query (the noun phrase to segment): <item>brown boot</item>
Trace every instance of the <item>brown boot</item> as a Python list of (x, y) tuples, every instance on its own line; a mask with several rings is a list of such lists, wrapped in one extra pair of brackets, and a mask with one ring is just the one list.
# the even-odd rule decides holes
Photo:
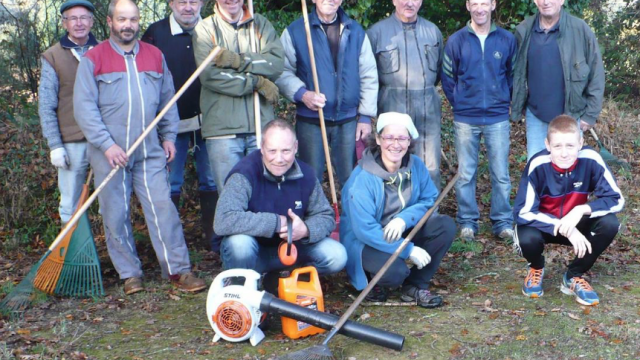
[(204, 280), (200, 279), (194, 274), (191, 272), (183, 274), (175, 275), (170, 276), (171, 283), (177, 288), (182, 291), (194, 293), (202, 290), (206, 288), (206, 284)]
[(142, 279), (138, 277), (132, 277), (127, 279), (126, 279), (124, 283), (124, 292), (126, 295), (130, 295), (144, 290)]

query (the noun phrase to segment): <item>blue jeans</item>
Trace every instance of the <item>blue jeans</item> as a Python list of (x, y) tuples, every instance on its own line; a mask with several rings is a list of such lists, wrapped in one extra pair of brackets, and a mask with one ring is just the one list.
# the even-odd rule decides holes
[(511, 182), (509, 175), (509, 165), (510, 125), (509, 121), (504, 121), (491, 125), (472, 125), (454, 121), (456, 152), (457, 150), (460, 177), (456, 184), (456, 194), (458, 205), (457, 221), (461, 229), (467, 227), (472, 228), (474, 232), (478, 231), (478, 220), (480, 215), (476, 199), (476, 187), (478, 163), (478, 156), (481, 137), (484, 135), (491, 180), (491, 205), (490, 218), (492, 222), (492, 232), (498, 234), (505, 229), (513, 228), (513, 217), (510, 199)]
[[(224, 238), (221, 245), (221, 257), (224, 270), (236, 268), (252, 269), (259, 273), (264, 273), (288, 268), (280, 262), (277, 252), (278, 246), (268, 246), (260, 245), (254, 237), (240, 234), (229, 236)], [(297, 262), (293, 265), (297, 267), (308, 266), (314, 266), (320, 275), (328, 275), (341, 271), (346, 264), (347, 258), (346, 250), (342, 244), (330, 238), (326, 238), (315, 243), (309, 244), (296, 243), (298, 253)]]
[(539, 119), (527, 108), (526, 113), (526, 127), (527, 149), (527, 162), (537, 153), (545, 149), (545, 141), (549, 124)]
[(256, 143), (256, 135), (250, 135), (243, 137), (238, 137), (230, 139), (206, 139), (206, 145), (210, 163), (215, 183), (220, 194), (226, 178), (234, 166), (245, 156), (258, 149)]
[[(344, 185), (348, 179), (355, 165), (355, 137), (357, 121), (352, 121), (339, 125), (327, 125), (326, 127), (328, 144), (331, 152), (331, 163), (340, 183), (340, 187)], [(326, 163), (322, 140), (321, 129), (319, 125), (312, 124), (301, 121), (297, 121), (296, 126), (296, 132), (298, 140), (298, 148), (299, 158), (313, 168), (319, 181), (322, 182)]]
[(178, 134), (175, 144), (176, 150), (176, 154), (174, 160), (168, 164), (169, 170), (169, 178), (171, 189), (171, 195), (179, 195), (184, 181), (184, 170), (189, 152), (189, 146), (193, 143), (193, 155), (196, 161), (196, 169), (198, 177), (199, 191), (216, 191), (216, 186), (213, 176), (205, 143), (201, 136), (200, 130), (197, 131)]
[(58, 169), (58, 185), (60, 193), (59, 214), (63, 224), (68, 222), (76, 209), (82, 189), (83, 185), (86, 181), (87, 171), (89, 164), (87, 156), (87, 142), (74, 142), (63, 144), (68, 156), (70, 165), (68, 169)]

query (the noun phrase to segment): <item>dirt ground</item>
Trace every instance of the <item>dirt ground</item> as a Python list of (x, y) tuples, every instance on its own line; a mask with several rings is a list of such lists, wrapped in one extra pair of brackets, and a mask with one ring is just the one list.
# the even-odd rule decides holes
[[(615, 169), (619, 184), (627, 200), (625, 210), (618, 215), (622, 225), (619, 236), (598, 261), (589, 275), (591, 283), (602, 299), (597, 307), (584, 307), (559, 291), (561, 275), (572, 255), (569, 249), (551, 245), (546, 251), (545, 295), (539, 299), (527, 299), (520, 293), (527, 263), (512, 252), (511, 247), (491, 235), (488, 217), (488, 172), (485, 158), (481, 159), (478, 194), (482, 215), (481, 231), (475, 243), (456, 242), (433, 280), (433, 289), (445, 297), (445, 307), (433, 310), (411, 307), (360, 306), (351, 319), (403, 335), (406, 339), (403, 351), (394, 351), (338, 335), (328, 344), (336, 358), (353, 360), (374, 359), (640, 359), (640, 283), (636, 280), (640, 267), (640, 251), (637, 246), (640, 226), (639, 162), (632, 157), (640, 147), (639, 116), (626, 115), (613, 104), (607, 104), (597, 130), (613, 153), (631, 164), (631, 170)], [(212, 342), (213, 332), (206, 317), (206, 291), (195, 295), (180, 293), (160, 278), (154, 253), (146, 239), (146, 230), (143, 223), (136, 227), (141, 258), (144, 265), (146, 292), (125, 296), (106, 252), (103, 239), (98, 232), (95, 236), (101, 260), (106, 297), (81, 300), (39, 296), (32, 307), (17, 318), (0, 318), (0, 359), (269, 359), (319, 343), (325, 335), (292, 341), (282, 334), (279, 319), (270, 316), (265, 340), (253, 348), (249, 343)], [(195, 210), (182, 210), (185, 233), (190, 242), (191, 256), (195, 271), (209, 282), (220, 272), (219, 256), (206, 250), (206, 244), (202, 243)], [(21, 279), (44, 252), (40, 249), (31, 253), (16, 251), (0, 254), (0, 285), (5, 291)], [(358, 294), (349, 286), (345, 273), (322, 279), (326, 310), (337, 315), (342, 314)], [(514, 195), (525, 160), (523, 124), (514, 124), (512, 130), (512, 153), (510, 165)], [(445, 152), (455, 167), (455, 154), (450, 131), (446, 125), (443, 135)], [(453, 191), (440, 209), (442, 213), (455, 216), (455, 199)], [(445, 180), (452, 177), (444, 162), (442, 171)]]

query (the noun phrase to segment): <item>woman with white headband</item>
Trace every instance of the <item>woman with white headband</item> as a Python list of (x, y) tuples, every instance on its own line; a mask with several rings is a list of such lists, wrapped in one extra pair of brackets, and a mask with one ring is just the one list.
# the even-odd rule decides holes
[[(359, 163), (342, 190), (342, 209), (340, 238), (348, 253), (347, 272), (352, 285), (359, 290), (366, 287), (368, 280), (374, 276), (399, 246), (403, 239), (435, 202), (438, 192), (424, 163), (416, 156), (410, 154), (411, 144), (419, 135), (409, 115), (390, 112), (381, 114), (378, 119), (375, 133), (370, 136), (369, 145)], [(429, 292), (429, 284), (441, 261), (451, 245), (455, 235), (455, 223), (450, 217), (434, 213), (383, 276), (366, 298), (370, 301), (386, 301), (390, 289), (401, 286), (401, 300), (415, 303), (426, 308), (442, 306), (442, 296)], [(413, 268), (407, 267), (406, 260), (414, 264)]]

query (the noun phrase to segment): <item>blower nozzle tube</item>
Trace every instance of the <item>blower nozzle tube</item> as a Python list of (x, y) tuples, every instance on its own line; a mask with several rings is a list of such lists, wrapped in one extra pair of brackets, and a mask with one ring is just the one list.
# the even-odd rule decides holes
[[(260, 311), (267, 312), (295, 319), (323, 329), (330, 330), (338, 321), (339, 317), (331, 314), (303, 307), (277, 298), (271, 294), (265, 292), (260, 303)], [(339, 333), (352, 338), (399, 351), (402, 350), (405, 338), (401, 335), (376, 328), (348, 320), (339, 331)]]

